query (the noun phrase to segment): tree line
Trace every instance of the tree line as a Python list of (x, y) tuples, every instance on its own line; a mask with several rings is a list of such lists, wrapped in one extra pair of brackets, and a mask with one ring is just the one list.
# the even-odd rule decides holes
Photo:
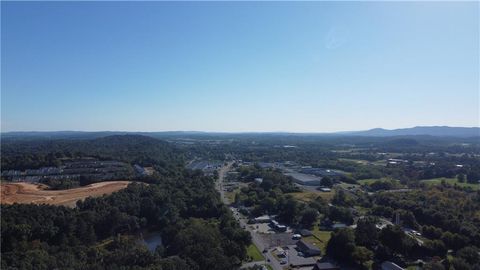
[[(251, 242), (249, 233), (241, 229), (226, 206), (222, 204), (218, 194), (215, 190), (212, 179), (197, 172), (183, 171), (180, 177), (158, 177), (150, 179), (150, 184), (136, 183), (131, 184), (125, 189), (107, 196), (86, 199), (77, 203), (76, 209), (59, 206), (24, 204), (2, 205), (1, 248), (2, 255), (1, 268), (8, 269), (152, 269), (234, 269), (246, 258), (246, 246)], [(138, 239), (137, 234), (147, 229), (159, 232), (162, 238), (162, 245), (151, 253)]]

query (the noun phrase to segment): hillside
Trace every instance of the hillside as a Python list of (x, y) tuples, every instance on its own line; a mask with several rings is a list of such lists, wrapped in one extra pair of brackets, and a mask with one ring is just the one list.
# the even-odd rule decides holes
[(68, 139), (69, 140), (88, 140), (119, 136), (145, 136), (162, 139), (175, 138), (189, 138), (204, 139), (234, 137), (243, 138), (261, 135), (265, 137), (292, 136), (336, 137), (351, 136), (379, 137), (402, 136), (426, 136), (449, 137), (461, 137), (463, 138), (480, 136), (480, 127), (460, 127), (438, 126), (419, 126), (411, 128), (391, 129), (377, 128), (368, 130), (360, 131), (330, 132), (331, 133), (319, 132), (307, 133), (285, 132), (212, 132), (190, 131), (174, 131), (152, 132), (133, 132), (111, 131), (90, 132), (76, 131), (29, 132), (9, 132), (1, 133), (2, 140), (11, 141), (54, 140)]
[(418, 127), (398, 129), (389, 130), (387, 129), (378, 128), (365, 131), (360, 131), (348, 132), (344, 134), (359, 136), (407, 136), (422, 135), (439, 136), (462, 137), (475, 137), (480, 136), (480, 127), (459, 127), (437, 126), (418, 126)]
[(167, 142), (145, 136), (137, 135), (113, 135), (109, 136), (87, 140), (46, 140), (42, 139), (25, 141), (11, 140), (6, 140), (2, 142), (2, 147), (1, 151), (2, 159), (2, 170), (16, 169), (20, 170), (45, 166), (58, 166), (63, 158), (82, 157), (95, 157), (101, 159), (109, 159), (147, 166), (155, 165), (168, 171), (174, 171), (174, 168), (183, 165), (183, 153)]

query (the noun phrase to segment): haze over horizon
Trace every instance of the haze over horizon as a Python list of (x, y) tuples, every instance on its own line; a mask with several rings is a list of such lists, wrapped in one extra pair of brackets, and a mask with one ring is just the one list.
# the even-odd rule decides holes
[(161, 131), (184, 130), (227, 132), (328, 132), (366, 130), (376, 128), (390, 129), (426, 126), (478, 127), (480, 122), (479, 56), (479, 3), (415, 2), (334, 2), (231, 2), (178, 3), (154, 2), (2, 2), (1, 95), (1, 131), (50, 131), (71, 130), (94, 131)]
[[(279, 134), (283, 133), (304, 134), (318, 134), (333, 135), (337, 134), (339, 135), (356, 134), (368, 132), (369, 136), (373, 132), (383, 132), (381, 131), (394, 132), (405, 131), (408, 133), (417, 130), (417, 131), (422, 130), (426, 131), (425, 135), (433, 133), (431, 132), (440, 134), (445, 132), (465, 135), (462, 131), (465, 132), (465, 129), (476, 129), (476, 133), (480, 132), (480, 126), (464, 127), (440, 126), (417, 126), (413, 127), (400, 128), (386, 129), (380, 127), (363, 130), (345, 130), (324, 132), (324, 131), (299, 132), (293, 131), (214, 131), (192, 130), (160, 130), (146, 131), (138, 130), (134, 131), (118, 130), (52, 130), (38, 131), (34, 130), (24, 131), (2, 131), (1, 134), (42, 133), (118, 133), (176, 133), (210, 133), (229, 134), (270, 133), (275, 133)], [(472, 133), (467, 131), (467, 135)], [(449, 134), (445, 134), (443, 135), (449, 136)]]

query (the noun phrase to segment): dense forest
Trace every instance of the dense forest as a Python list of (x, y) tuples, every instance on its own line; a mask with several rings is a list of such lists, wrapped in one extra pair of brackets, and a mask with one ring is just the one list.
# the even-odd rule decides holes
[[(250, 234), (242, 230), (229, 211), (221, 202), (214, 188), (212, 179), (197, 173), (184, 172), (180, 178), (159, 178), (149, 184), (131, 184), (127, 189), (99, 198), (88, 198), (83, 202), (78, 202), (77, 207), (73, 209), (64, 207), (41, 205), (2, 205), (1, 247), (2, 255), (2, 269), (145, 269), (232, 269), (246, 257), (246, 247), (250, 242)], [(162, 244), (152, 253), (134, 236), (145, 229), (161, 232)]]
[[(2, 143), (2, 169), (21, 169), (60, 165), (65, 158), (93, 157), (102, 160), (114, 160), (154, 167), (157, 173), (137, 179), (143, 182), (129, 185), (126, 189), (102, 197), (86, 199), (77, 203), (77, 208), (56, 206), (25, 204), (2, 205), (1, 234), (1, 269), (233, 269), (246, 258), (246, 246), (251, 242), (249, 233), (241, 229), (226, 206), (222, 204), (219, 195), (215, 190), (212, 178), (204, 176), (200, 171), (195, 172), (184, 170), (184, 153), (170, 144), (150, 137), (135, 135), (115, 135), (100, 138), (67, 140), (13, 140)], [(138, 236), (147, 230), (161, 234), (161, 245), (153, 252), (149, 251)]]
[[(184, 170), (186, 162), (194, 160), (235, 160), (235, 181), (242, 182), (234, 196), (234, 204), (249, 218), (272, 213), (278, 221), (295, 228), (330, 228), (339, 222), (352, 227), (333, 230), (325, 250), (329, 257), (359, 269), (376, 269), (380, 262), (388, 260), (404, 266), (420, 257), (429, 261), (423, 269), (480, 269), (478, 254), (480, 250), (480, 192), (473, 187), (480, 179), (479, 143), (473, 139), (434, 138), (426, 136), (383, 138), (330, 138), (264, 135), (213, 136), (199, 135), (193, 139), (162, 137), (165, 141), (138, 135), (115, 135), (111, 136), (68, 139), (9, 139), (2, 143), (2, 170), (15, 169), (19, 170), (58, 165), (69, 159), (91, 157), (101, 160), (113, 160), (154, 167), (156, 174), (136, 178), (140, 183), (132, 184), (122, 191), (98, 198), (88, 198), (73, 208), (39, 205), (2, 205), (2, 269), (51, 269), (55, 268), (96, 269), (234, 269), (247, 257), (246, 248), (250, 243), (250, 235), (240, 227), (215, 190), (213, 178), (204, 176), (201, 171)], [(296, 165), (335, 169), (342, 172), (342, 176), (321, 179), (321, 184), (334, 189), (330, 197), (317, 196), (301, 201), (298, 196), (302, 191), (281, 169), (262, 167), (261, 162), (286, 162)], [(161, 235), (162, 244), (152, 253), (138, 238), (144, 231), (155, 231)], [(456, 182), (439, 181), (438, 186), (429, 186), (422, 180), (443, 177)], [(51, 182), (52, 188), (72, 188), (67, 182)], [(421, 238), (409, 236), (405, 228), (421, 231)], [(389, 226), (377, 227), (385, 220), (390, 222)], [(402, 224), (392, 224), (397, 215)]]
[[(416, 191), (395, 193), (381, 192), (370, 198), (361, 202), (362, 199), (350, 202), (354, 205), (365, 207), (369, 210), (357, 220), (355, 228), (346, 228), (334, 231), (327, 247), (327, 254), (333, 258), (360, 268), (368, 269), (366, 263), (373, 260), (376, 264), (386, 260), (393, 261), (400, 265), (405, 266), (409, 262), (422, 258), (429, 260), (422, 269), (450, 269), (461, 270), (480, 269), (480, 219), (478, 215), (480, 211), (480, 192), (467, 192), (450, 187), (436, 187)], [(395, 214), (399, 216), (400, 224), (390, 225), (380, 229), (376, 226), (380, 218), (395, 221)], [(407, 233), (405, 228), (416, 229), (422, 233), (421, 238), (413, 237)], [(335, 205), (339, 202), (332, 201)]]
[(24, 140), (2, 140), (1, 161), (2, 170), (8, 170), (13, 169), (18, 170), (33, 169), (46, 166), (58, 166), (62, 164), (62, 160), (70, 158), (87, 157), (92, 157), (105, 160), (114, 160), (127, 162), (133, 164), (139, 164), (143, 166), (154, 166), (157, 171), (164, 175), (171, 175), (175, 174), (183, 168), (184, 158), (183, 152), (179, 149), (164, 141), (145, 136), (135, 135), (114, 135), (110, 136), (92, 139), (77, 139), (73, 140), (65, 139), (48, 140), (46, 139)]

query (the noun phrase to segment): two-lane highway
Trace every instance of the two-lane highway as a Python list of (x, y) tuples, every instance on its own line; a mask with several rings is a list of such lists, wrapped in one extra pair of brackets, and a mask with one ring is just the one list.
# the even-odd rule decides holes
[[(241, 227), (245, 228), (245, 230), (249, 231), (252, 238), (252, 241), (262, 253), (265, 259), (265, 262), (269, 265), (275, 270), (283, 270), (282, 266), (271, 253), (270, 251), (263, 253), (263, 250), (270, 248), (269, 244), (264, 241), (247, 223), (247, 220), (240, 214), (236, 208), (231, 208), (235, 218), (239, 223)], [(224, 166), (218, 170), (218, 179), (215, 184), (217, 190), (219, 191), (222, 201), (227, 205), (231, 204), (225, 196), (225, 194), (223, 186), (223, 182), (226, 174), (231, 168), (234, 162), (233, 161), (228, 163)]]

